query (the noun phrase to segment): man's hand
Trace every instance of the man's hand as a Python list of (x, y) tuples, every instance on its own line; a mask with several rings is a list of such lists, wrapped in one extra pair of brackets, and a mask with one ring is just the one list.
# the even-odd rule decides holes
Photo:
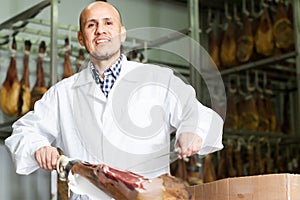
[(43, 147), (42, 147), (35, 152), (35, 158), (38, 163), (38, 165), (42, 168), (46, 170), (54, 170), (56, 167), (56, 165), (58, 157), (58, 152), (56, 148), (51, 146), (45, 146)]
[(181, 159), (182, 158), (188, 157), (195, 154), (200, 151), (202, 144), (202, 138), (196, 134), (188, 132), (184, 132), (186, 133), (181, 133), (179, 136), (176, 146), (180, 148), (179, 158)]

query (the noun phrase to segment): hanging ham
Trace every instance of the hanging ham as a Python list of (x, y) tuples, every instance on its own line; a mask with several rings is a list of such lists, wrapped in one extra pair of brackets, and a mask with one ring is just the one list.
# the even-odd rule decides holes
[(261, 92), (257, 92), (257, 96), (256, 101), (257, 109), (259, 117), (259, 121), (257, 130), (261, 132), (269, 132), (269, 119), (264, 102), (264, 96)]
[(177, 166), (175, 174), (175, 177), (181, 179), (187, 186), (188, 184), (188, 176), (187, 172), (186, 165), (185, 161), (182, 159), (178, 159), (177, 162)]
[(239, 128), (246, 130), (249, 130), (256, 131), (259, 123), (259, 117), (256, 104), (254, 99), (253, 94), (254, 87), (249, 87), (248, 89), (248, 93), (244, 98), (244, 99), (239, 102)]
[(16, 43), (15, 39), (13, 39), (11, 52), (10, 63), (9, 68), (8, 68), (5, 80), (2, 85), (0, 92), (0, 102), (1, 108), (4, 113), (9, 116), (16, 116), (18, 113), (18, 106), (20, 90), (20, 84), (18, 78), (17, 70), (16, 65), (16, 60), (15, 56), (16, 52)]
[(238, 37), (237, 42), (237, 47), (236, 56), (238, 61), (242, 63), (249, 61), (252, 55), (254, 47), (254, 37), (253, 37), (251, 24), (247, 15), (245, 14), (244, 13), (243, 20), (243, 29), (242, 34)]
[(31, 46), (31, 42), (28, 40), (26, 40), (25, 43), (25, 51), (23, 59), (23, 67), (24, 65), (22, 80), (21, 78), (20, 84), (21, 82), (21, 87), (19, 103), (19, 115), (23, 115), (29, 111), (31, 107), (31, 95), (29, 79), (29, 57)]
[(70, 57), (70, 47), (69, 40), (67, 37), (65, 40), (65, 46), (64, 59), (64, 63), (63, 67), (64, 65), (63, 78), (71, 77), (69, 76), (73, 75), (73, 71), (71, 62)]
[(269, 89), (265, 89), (265, 96), (264, 103), (267, 115), (268, 115), (269, 127), (270, 132), (280, 132), (276, 114), (275, 110), (274, 105), (271, 99), (272, 91)]
[(46, 49), (46, 45), (44, 41), (43, 40), (40, 44), (39, 49), (39, 55), (37, 59), (37, 79), (35, 84), (31, 92), (31, 109), (33, 109), (35, 102), (40, 99), (47, 90), (47, 87), (45, 83), (44, 73), (43, 64), (43, 59)]
[(224, 126), (225, 128), (234, 129), (238, 129), (238, 116), (236, 98), (237, 90), (232, 83), (230, 87), (229, 85), (228, 93), (229, 93), (228, 97), (227, 106), (227, 110), (225, 122)]
[(233, 160), (234, 156), (233, 151), (234, 147), (233, 147), (234, 145), (232, 140), (228, 140), (226, 149), (227, 153), (227, 160), (228, 172), (228, 176), (231, 177), (235, 177), (236, 175), (236, 171), (234, 166), (234, 162)]
[(206, 183), (212, 182), (216, 180), (216, 174), (214, 166), (212, 159), (212, 154), (208, 154), (204, 159), (203, 168), (203, 173), (204, 179), (203, 177), (203, 182)]
[(256, 166), (255, 162), (256, 164), (255, 157), (255, 149), (254, 145), (255, 147), (253, 140), (254, 140), (254, 136), (250, 136), (248, 140), (247, 148), (247, 152), (248, 156), (247, 155), (249, 165), (248, 172), (248, 174), (249, 176), (257, 174), (256, 173)]
[[(203, 183), (200, 173), (199, 164), (197, 161), (196, 155), (192, 155), (194, 156), (189, 157), (189, 160), (187, 164), (187, 171), (188, 181), (189, 185), (198, 185)], [(214, 172), (214, 180), (216, 180), (216, 176)], [(208, 174), (205, 176), (209, 176)], [(213, 168), (213, 165), (212, 166)]]
[(221, 154), (217, 157), (219, 157), (217, 169), (217, 179), (222, 179), (227, 177), (228, 174), (226, 159), (227, 161), (227, 157), (225, 149), (223, 149), (218, 153)]
[(172, 176), (165, 174), (153, 179), (149, 179), (137, 174), (128, 171), (124, 171), (114, 168), (108, 166), (104, 164), (92, 164), (76, 160), (72, 160), (64, 156), (60, 156), (57, 168), (59, 175), (61, 179), (67, 178), (71, 175), (79, 175), (85, 178), (101, 190), (112, 197), (117, 200), (163, 200), (176, 199), (189, 200), (193, 199), (192, 195), (189, 192), (184, 184), (178, 179)]
[(255, 37), (255, 42), (256, 52), (261, 55), (265, 56), (269, 56), (272, 55), (274, 48), (274, 43), (273, 32), (272, 23), (270, 18), (269, 11), (267, 6), (265, 6), (263, 12), (262, 16), (261, 16), (257, 31)]
[(80, 49), (78, 53), (77, 62), (76, 69), (77, 67), (77, 72), (79, 72), (83, 69), (83, 65), (85, 58), (83, 49)]
[(216, 66), (219, 68), (221, 67), (220, 64), (219, 51), (220, 53), (219, 46), (216, 35), (215, 31), (213, 29), (208, 33), (209, 37), (209, 45), (208, 47), (209, 53)]
[(277, 8), (277, 12), (275, 17), (275, 21), (273, 27), (273, 33), (276, 46), (278, 48), (285, 50), (289, 50), (293, 48), (295, 43), (294, 36), (294, 32), (293, 27), (291, 22), (288, 18), (287, 13), (281, 2), (279, 2)]
[(237, 49), (235, 37), (234, 32), (233, 24), (230, 19), (229, 21), (228, 19), (228, 25), (223, 37), (221, 45), (221, 52), (220, 57), (222, 65), (222, 67), (227, 68), (232, 66), (236, 64), (236, 49)]

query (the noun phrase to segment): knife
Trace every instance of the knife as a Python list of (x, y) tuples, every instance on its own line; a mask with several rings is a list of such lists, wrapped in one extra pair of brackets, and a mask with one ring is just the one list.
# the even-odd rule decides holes
[(173, 163), (175, 161), (179, 158), (179, 155), (181, 151), (181, 149), (179, 147), (174, 150), (164, 154), (157, 156), (153, 158), (150, 158), (150, 159), (133, 165), (127, 168), (126, 170), (130, 170), (132, 169), (140, 166), (143, 165), (153, 162), (154, 160), (158, 160), (164, 157), (169, 157), (169, 164)]

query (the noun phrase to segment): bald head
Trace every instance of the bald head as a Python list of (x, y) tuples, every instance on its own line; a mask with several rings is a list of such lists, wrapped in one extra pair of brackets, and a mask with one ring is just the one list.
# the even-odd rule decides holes
[(121, 24), (122, 24), (122, 20), (121, 15), (117, 8), (110, 4), (106, 2), (101, 1), (97, 1), (90, 4), (83, 9), (80, 15), (79, 20), (80, 30), (82, 30), (83, 24), (87, 17), (86, 17), (88, 13), (92, 12), (93, 9), (109, 9), (117, 19), (120, 23)]

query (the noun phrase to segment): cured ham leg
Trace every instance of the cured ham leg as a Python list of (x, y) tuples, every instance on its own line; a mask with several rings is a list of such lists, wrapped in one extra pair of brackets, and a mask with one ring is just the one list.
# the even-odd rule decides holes
[(243, 19), (244, 30), (243, 28), (243, 33), (238, 37), (237, 44), (237, 49), (236, 56), (238, 61), (242, 63), (249, 61), (252, 55), (254, 47), (254, 38), (252, 32), (252, 28), (248, 17), (245, 13)]
[(227, 128), (234, 129), (238, 129), (238, 118), (239, 118), (237, 110), (236, 96), (237, 90), (233, 84), (231, 84), (228, 88), (229, 92), (227, 109), (227, 113), (225, 122), (224, 127)]
[(229, 20), (227, 29), (226, 30), (223, 37), (221, 45), (221, 52), (220, 57), (222, 65), (222, 67), (227, 68), (232, 66), (236, 64), (236, 51), (237, 47), (236, 45), (235, 36), (234, 32), (233, 23)]
[(83, 49), (80, 49), (78, 53), (77, 62), (76, 69), (77, 67), (77, 72), (80, 72), (82, 70), (84, 61), (85, 60), (84, 53)]
[(273, 33), (276, 46), (277, 47), (281, 49), (287, 50), (291, 49), (294, 45), (295, 40), (294, 39), (294, 32), (291, 21), (288, 18), (287, 13), (281, 2), (280, 2), (277, 7), (277, 12), (275, 18), (275, 22), (273, 26)]
[(255, 42), (256, 52), (264, 56), (269, 56), (273, 53), (274, 47), (274, 43), (273, 32), (272, 23), (270, 17), (269, 12), (267, 7), (265, 7), (262, 15), (260, 19), (260, 21), (257, 32), (256, 31)]
[(23, 74), (22, 78), (20, 82), (21, 83), (21, 87), (19, 103), (19, 115), (23, 115), (29, 111), (30, 110), (31, 102), (31, 94), (29, 80), (29, 71), (28, 67), (29, 63), (29, 57), (31, 46), (31, 42), (28, 40), (26, 40), (25, 43), (25, 51), (23, 59), (23, 66), (24, 64)]
[(124, 171), (113, 168), (103, 164), (92, 164), (76, 160), (72, 160), (63, 155), (58, 158), (57, 169), (60, 179), (68, 179), (72, 175), (77, 174), (85, 178), (98, 188), (110, 196), (117, 200), (189, 200), (193, 199), (186, 187), (179, 179), (169, 175), (162, 175), (153, 179), (148, 179), (140, 175), (128, 171)]
[(67, 37), (65, 40), (65, 47), (64, 60), (65, 58), (64, 63), (64, 65), (63, 78), (65, 78), (69, 77), (74, 74), (73, 73), (72, 66), (70, 58), (70, 50), (69, 41)]
[(18, 78), (17, 70), (16, 65), (15, 50), (16, 52), (16, 43), (15, 39), (13, 39), (12, 46), (12, 52), (10, 60), (10, 64), (6, 75), (6, 78), (2, 85), (0, 92), (0, 103), (2, 111), (7, 115), (12, 116), (13, 116), (17, 115), (18, 111), (18, 105), (20, 90), (20, 84)]
[(37, 59), (37, 79), (34, 87), (31, 92), (31, 98), (32, 96), (31, 104), (31, 108), (33, 109), (35, 102), (40, 99), (47, 90), (46, 84), (45, 83), (43, 65), (43, 57), (46, 49), (46, 45), (44, 41), (42, 41), (39, 47), (39, 55)]

